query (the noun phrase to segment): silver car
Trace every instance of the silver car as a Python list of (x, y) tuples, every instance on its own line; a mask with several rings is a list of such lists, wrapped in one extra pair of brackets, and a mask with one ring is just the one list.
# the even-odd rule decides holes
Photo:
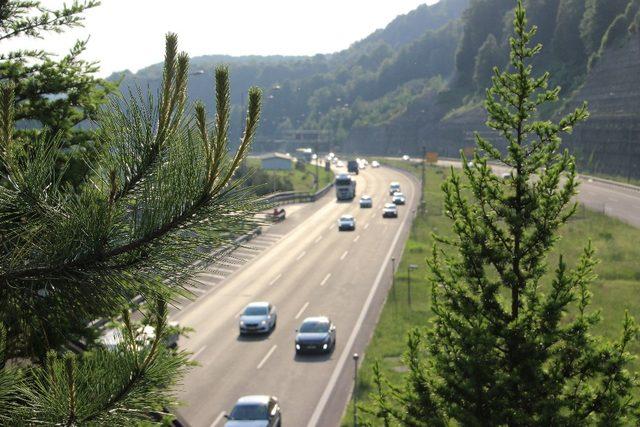
[(393, 203), (397, 205), (404, 205), (406, 201), (406, 199), (403, 193), (399, 192), (395, 192), (392, 198)]
[(367, 195), (363, 195), (360, 199), (360, 208), (371, 208), (372, 206), (372, 199), (371, 197)]
[(271, 304), (267, 302), (253, 302), (246, 306), (239, 320), (239, 330), (240, 334), (267, 333), (271, 332), (276, 327), (277, 319), (277, 313), (275, 307)]
[(355, 218), (351, 215), (342, 215), (338, 221), (338, 227), (339, 231), (342, 231), (347, 230), (354, 231), (356, 228), (356, 222)]
[(282, 423), (282, 417), (277, 398), (271, 396), (254, 395), (250, 396), (245, 396), (239, 399), (230, 414), (225, 414), (226, 422), (224, 427), (281, 427)]

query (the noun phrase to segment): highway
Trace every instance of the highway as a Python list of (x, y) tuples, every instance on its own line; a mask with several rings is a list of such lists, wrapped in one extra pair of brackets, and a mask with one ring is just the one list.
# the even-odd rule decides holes
[[(622, 184), (622, 185), (604, 180), (592, 179), (588, 177), (584, 177), (579, 179), (580, 184), (578, 188), (579, 193), (576, 199), (588, 208), (615, 218), (634, 226), (640, 228), (640, 188)], [(461, 164), (460, 161), (452, 160), (439, 160), (438, 165), (444, 167), (452, 167), (460, 168)], [(492, 169), (498, 174), (509, 171), (509, 169), (503, 166), (492, 165)]]
[[(355, 352), (362, 353), (373, 331), (391, 281), (390, 257), (399, 259), (419, 196), (419, 182), (406, 173), (382, 167), (363, 170), (357, 178), (357, 198), (351, 203), (337, 202), (333, 192), (314, 203), (298, 207), (284, 222), (264, 228), (263, 234), (212, 268), (212, 272), (201, 274), (202, 286), (194, 290), (199, 296), (194, 302), (186, 301), (173, 311), (171, 319), (195, 330), (188, 339), (181, 339), (180, 347), (191, 351), (198, 364), (184, 379), (179, 398), (186, 404), (178, 409), (179, 418), (194, 427), (224, 426), (223, 412), (230, 411), (237, 398), (250, 394), (267, 394), (279, 397), (285, 426), (335, 426), (339, 424), (353, 385), (354, 363), (351, 356)], [(295, 357), (294, 342), (295, 331), (304, 317), (327, 314), (337, 326), (337, 343), (334, 353), (328, 356)], [(268, 336), (246, 338), (238, 336), (238, 317), (244, 306), (251, 301), (269, 301), (278, 308), (277, 328)], [(407, 198), (407, 205), (399, 207), (399, 219), (382, 219), (382, 203), (389, 201), (388, 186), (391, 181), (399, 181)], [(356, 232), (338, 232), (337, 219), (344, 213), (354, 214), (357, 222)], [(373, 209), (359, 209), (358, 199), (361, 194), (371, 194), (374, 204)]]

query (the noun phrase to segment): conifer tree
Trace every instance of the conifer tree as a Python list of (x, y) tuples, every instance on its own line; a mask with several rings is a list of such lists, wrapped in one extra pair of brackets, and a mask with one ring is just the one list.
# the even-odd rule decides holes
[[(186, 54), (178, 52), (176, 35), (168, 34), (162, 84), (158, 99), (140, 92), (115, 100), (101, 112), (97, 125), (104, 149), (89, 165), (92, 175), (86, 184), (75, 190), (62, 182), (56, 156), (60, 140), (47, 134), (35, 139), (14, 138), (14, 87), (5, 84), (0, 94), (0, 262), (0, 424), (25, 425), (128, 425), (176, 402), (172, 390), (188, 367), (187, 354), (166, 350), (162, 344), (167, 332), (167, 303), (176, 296), (185, 294), (199, 263), (206, 265), (216, 258), (214, 248), (233, 243), (231, 238), (254, 227), (254, 214), (262, 205), (232, 176), (248, 152), (258, 123), (261, 94), (256, 87), (249, 90), (244, 136), (235, 155), (228, 150), (230, 103), (228, 68), (220, 67), (215, 72), (216, 118), (212, 124), (202, 104), (188, 107), (186, 93), (189, 60)], [(111, 316), (122, 312), (124, 341), (113, 351), (98, 347), (78, 356), (64, 352), (65, 345), (74, 335), (70, 325), (83, 325), (102, 316)], [(145, 298), (149, 322), (155, 329), (155, 339), (144, 339), (126, 311), (132, 298), (139, 295)]]
[[(456, 249), (452, 255), (435, 247), (428, 263), (432, 274), (432, 295), (433, 323), (424, 337), (417, 331), (411, 335), (405, 361), (408, 367), (406, 390), (384, 385), (375, 400), (379, 404), (371, 411), (382, 418), (392, 416), (400, 425), (421, 426), (444, 424), (490, 426), (621, 425), (638, 423), (633, 417), (638, 408), (636, 375), (629, 372), (629, 344), (637, 338), (638, 329), (627, 314), (618, 341), (610, 342), (593, 334), (593, 327), (600, 321), (600, 312), (588, 310), (591, 297), (589, 286), (594, 278), (595, 254), (588, 242), (579, 260), (566, 260), (561, 256), (551, 272), (546, 260), (558, 237), (559, 228), (574, 214), (577, 185), (574, 157), (560, 147), (562, 135), (589, 116), (585, 105), (556, 122), (538, 120), (537, 111), (545, 103), (558, 101), (559, 88), (547, 89), (549, 74), (535, 75), (530, 64), (542, 46), (530, 46), (537, 28), (529, 28), (522, 2), (517, 0), (509, 66), (505, 72), (494, 70), (493, 85), (486, 93), (487, 125), (506, 141), (506, 154), (477, 134), (477, 151), (471, 164), (463, 157), (463, 177), (453, 171), (444, 186), (446, 215), (452, 220), (455, 238), (438, 240)], [(487, 162), (492, 161), (509, 166), (512, 175), (506, 181), (496, 176)], [(414, 417), (416, 402), (420, 402), (420, 417)]]
[(40, 39), (52, 34), (83, 25), (83, 13), (101, 4), (95, 0), (69, 2), (58, 8), (51, 8), (37, 0), (0, 0), (0, 45), (5, 47), (0, 54), (0, 83), (12, 83), (14, 90), (14, 120), (19, 126), (17, 134), (34, 137), (47, 128), (50, 135), (57, 135), (61, 146), (60, 155), (71, 159), (65, 178), (77, 184), (86, 172), (82, 158), (83, 153), (93, 153), (96, 136), (88, 122), (96, 119), (100, 106), (108, 102), (108, 96), (117, 90), (117, 83), (98, 78), (99, 65), (95, 62), (84, 60), (82, 56), (87, 47), (87, 40), (79, 40), (69, 49), (68, 53), (59, 58), (43, 49), (19, 49), (7, 51), (5, 43), (14, 40)]

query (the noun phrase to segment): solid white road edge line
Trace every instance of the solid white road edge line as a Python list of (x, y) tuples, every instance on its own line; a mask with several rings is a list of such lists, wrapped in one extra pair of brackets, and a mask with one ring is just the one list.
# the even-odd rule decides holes
[(276, 350), (277, 346), (277, 345), (273, 345), (273, 346), (261, 361), (257, 367), (258, 370), (265, 364), (268, 359), (273, 353)]
[(383, 263), (380, 269), (369, 294), (363, 306), (356, 323), (332, 374), (328, 383), (307, 425), (309, 427), (315, 427), (330, 397), (339, 377), (350, 354), (351, 349), (359, 332), (374, 297), (381, 282), (383, 275), (387, 268), (392, 254), (395, 248), (406, 223), (411, 216), (406, 214), (404, 219), (396, 234)]
[(294, 319), (298, 319), (306, 309), (308, 307), (309, 303), (310, 302), (306, 302), (296, 315), (294, 318)]
[(224, 411), (219, 414), (210, 426), (210, 427), (214, 427), (221, 421), (224, 416), (225, 412)]
[(269, 286), (271, 286), (282, 277), (282, 273), (278, 274), (270, 283), (269, 281)]
[(207, 346), (205, 345), (202, 347), (196, 352), (191, 356), (191, 360), (195, 360), (197, 357), (199, 355), (205, 350)]
[(320, 286), (324, 286), (328, 280), (331, 276), (331, 273), (328, 273), (325, 277), (320, 284)]

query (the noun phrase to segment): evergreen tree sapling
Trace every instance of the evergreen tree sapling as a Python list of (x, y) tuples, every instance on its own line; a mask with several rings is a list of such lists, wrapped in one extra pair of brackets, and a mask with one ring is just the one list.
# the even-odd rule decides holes
[[(251, 87), (243, 137), (236, 153), (229, 153), (228, 145), (230, 101), (228, 68), (222, 66), (215, 71), (216, 121), (209, 123), (203, 104), (195, 104), (195, 118), (187, 106), (186, 92), (189, 60), (185, 53), (178, 53), (176, 35), (168, 34), (162, 85), (158, 100), (140, 94), (117, 99), (101, 113), (97, 124), (104, 149), (89, 165), (92, 172), (89, 182), (74, 190), (60, 180), (57, 162), (58, 139), (44, 135), (35, 139), (13, 138), (14, 113), (13, 86), (3, 86), (0, 98), (0, 241), (0, 409), (0, 425), (7, 419), (15, 425), (53, 424), (58, 425), (129, 425), (175, 402), (173, 388), (188, 367), (187, 353), (169, 351), (161, 345), (167, 334), (167, 301), (188, 294), (187, 286), (194, 282), (195, 265), (206, 265), (222, 255), (213, 249), (233, 244), (233, 236), (255, 227), (255, 213), (264, 206), (233, 175), (249, 150), (258, 123), (261, 91)], [(74, 336), (75, 328), (103, 316), (110, 317), (123, 312), (123, 342), (113, 351), (98, 347), (77, 356), (63, 355), (65, 346)], [(134, 296), (143, 295), (156, 338), (149, 340), (141, 339), (126, 310)], [(16, 360), (29, 361), (22, 369)]]
[[(626, 315), (619, 341), (612, 343), (594, 335), (592, 329), (599, 322), (600, 314), (588, 310), (591, 296), (589, 286), (594, 278), (594, 250), (588, 245), (572, 269), (561, 256), (553, 272), (548, 271), (546, 259), (558, 238), (558, 230), (574, 213), (573, 197), (577, 189), (574, 158), (560, 148), (561, 136), (589, 116), (585, 105), (556, 122), (537, 120), (537, 109), (545, 103), (557, 101), (559, 89), (547, 89), (548, 75), (535, 76), (530, 64), (542, 45), (530, 46), (537, 28), (528, 28), (525, 10), (519, 0), (515, 13), (509, 68), (505, 72), (494, 71), (493, 86), (486, 92), (487, 126), (507, 141), (506, 155), (481, 136), (476, 136), (478, 150), (471, 165), (463, 156), (464, 179), (453, 171), (444, 186), (446, 215), (452, 220), (455, 237), (450, 239), (439, 238), (440, 243), (453, 246), (455, 256), (435, 247), (429, 264), (432, 275), (432, 307), (435, 317), (418, 350), (419, 335), (412, 334), (405, 360), (409, 369), (404, 392), (384, 386), (382, 393), (388, 393), (386, 401), (377, 396), (376, 413), (393, 417), (403, 425), (424, 426), (453, 421), (461, 425), (618, 425), (638, 422), (631, 419), (638, 407), (636, 375), (627, 371), (631, 358), (627, 348), (638, 332), (632, 319)], [(490, 160), (509, 166), (512, 175), (506, 180), (498, 178), (487, 164)], [(422, 412), (432, 418), (410, 418), (417, 400), (423, 402)]]

